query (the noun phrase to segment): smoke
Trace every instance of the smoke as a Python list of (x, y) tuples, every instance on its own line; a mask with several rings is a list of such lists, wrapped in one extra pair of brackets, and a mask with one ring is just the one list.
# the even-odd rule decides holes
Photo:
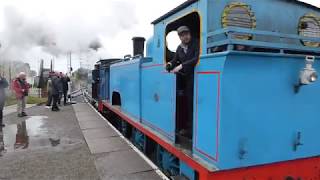
[(93, 50), (98, 51), (102, 46), (102, 45), (99, 39), (93, 41), (89, 44), (89, 48)]
[(107, 47), (112, 46), (107, 42), (118, 35), (122, 31), (132, 28), (138, 21), (135, 15), (134, 2), (129, 2), (123, 3), (119, 1), (110, 2), (110, 6), (107, 13), (101, 13), (97, 16), (86, 17), (80, 14), (72, 15), (67, 15), (62, 19), (54, 21), (50, 18), (45, 16), (29, 17), (22, 13), (16, 7), (5, 7), (3, 12), (4, 14), (4, 30), (0, 34), (0, 41), (1, 45), (0, 52), (0, 60), (12, 60), (28, 61), (34, 68), (40, 59), (46, 59), (51, 57), (55, 57), (58, 64), (65, 60), (66, 55), (70, 52), (84, 56), (86, 58), (93, 58), (88, 61), (97, 61), (98, 56), (106, 56), (102, 58), (110, 57)]
[(28, 51), (33, 48), (38, 46), (49, 47), (53, 42), (52, 38), (54, 33), (48, 28), (46, 23), (39, 19), (30, 20), (26, 18), (15, 9), (12, 7), (6, 7), (4, 10), (5, 30), (1, 34), (1, 43), (2, 47), (1, 52), (2, 59), (11, 60), (16, 60), (22, 57), (26, 51)]

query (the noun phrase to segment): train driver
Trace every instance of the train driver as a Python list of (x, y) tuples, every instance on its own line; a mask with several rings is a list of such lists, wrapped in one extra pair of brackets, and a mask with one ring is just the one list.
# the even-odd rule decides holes
[(199, 57), (199, 41), (195, 38), (192, 37), (190, 29), (186, 26), (180, 26), (177, 30), (181, 43), (177, 49), (174, 57), (166, 66), (168, 71), (177, 74), (181, 80), (184, 85), (184, 89), (185, 97), (187, 97), (187, 104), (188, 120), (185, 125), (187, 130), (192, 127), (193, 107), (193, 102), (194, 80), (194, 69), (198, 61)]

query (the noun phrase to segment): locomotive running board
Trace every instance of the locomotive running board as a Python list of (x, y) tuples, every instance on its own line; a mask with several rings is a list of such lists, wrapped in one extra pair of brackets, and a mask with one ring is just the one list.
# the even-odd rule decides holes
[(168, 151), (187, 164), (192, 168), (197, 171), (201, 174), (207, 174), (207, 175), (218, 170), (216, 167), (214, 167), (203, 161), (198, 157), (196, 155), (192, 155), (190, 151), (183, 149), (174, 144), (173, 144), (167, 140), (166, 139), (168, 138), (163, 138), (163, 136), (157, 133), (153, 130), (147, 126), (138, 122), (133, 120), (135, 119), (131, 117), (123, 112), (122, 112), (120, 108), (116, 106), (112, 106), (110, 103), (106, 102), (102, 102), (102, 105), (108, 109), (115, 113), (127, 122), (147, 136), (156, 142)]
[[(199, 173), (199, 179), (204, 180), (223, 180), (228, 179), (241, 180), (246, 177), (254, 177), (257, 179), (268, 179), (271, 177), (282, 177), (286, 174), (286, 177), (298, 176), (305, 177), (312, 177), (319, 173), (318, 168), (320, 161), (320, 157), (313, 157), (302, 159), (295, 160), (262, 165), (229, 170), (219, 172), (217, 168), (213, 168), (209, 165), (204, 162), (202, 162), (200, 158), (194, 156), (192, 157), (191, 153), (185, 150), (178, 147), (174, 144), (167, 140), (150, 128), (140, 123), (133, 118), (121, 111), (120, 107), (113, 106), (106, 102), (102, 102), (104, 103), (99, 103), (99, 110), (101, 111), (103, 107), (104, 107), (117, 114), (123, 119), (160, 145), (168, 151), (187, 164), (193, 169)], [(295, 171), (300, 168), (299, 172)]]

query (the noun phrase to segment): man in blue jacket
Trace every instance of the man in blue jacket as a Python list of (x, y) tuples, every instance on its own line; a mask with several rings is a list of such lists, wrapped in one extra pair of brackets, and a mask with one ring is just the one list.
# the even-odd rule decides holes
[(8, 86), (8, 83), (6, 79), (0, 75), (0, 126), (2, 127), (6, 126), (3, 123), (3, 110), (5, 102), (5, 90)]

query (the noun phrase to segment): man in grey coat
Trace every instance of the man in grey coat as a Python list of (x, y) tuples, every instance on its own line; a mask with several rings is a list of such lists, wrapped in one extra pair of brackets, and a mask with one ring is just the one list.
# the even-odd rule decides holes
[(52, 111), (58, 111), (60, 110), (57, 105), (58, 101), (59, 101), (59, 97), (62, 92), (62, 85), (61, 80), (58, 76), (58, 74), (54, 74), (52, 77), (52, 89), (51, 91), (53, 100)]
[(47, 82), (47, 86), (48, 96), (47, 105), (46, 106), (50, 107), (51, 106), (53, 97), (52, 96), (52, 79), (51, 75), (50, 75)]
[(3, 110), (5, 102), (5, 90), (8, 86), (8, 83), (6, 79), (0, 75), (0, 126), (2, 127), (6, 126), (3, 123)]

